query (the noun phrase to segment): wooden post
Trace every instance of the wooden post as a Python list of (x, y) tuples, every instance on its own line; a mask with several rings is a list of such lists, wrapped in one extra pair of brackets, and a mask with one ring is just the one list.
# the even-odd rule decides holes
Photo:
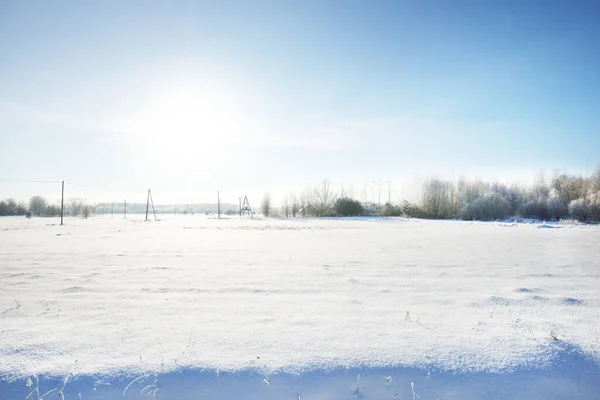
[(148, 189), (147, 199), (147, 203), (145, 217), (145, 221), (148, 221), (148, 215), (150, 199), (150, 189)]
[(238, 197), (239, 203), (239, 215), (241, 218), (242, 214), (242, 198), (240, 197)]
[(219, 191), (217, 192), (218, 198), (218, 219), (220, 219), (220, 196)]
[(63, 225), (63, 221), (64, 203), (64, 181), (62, 181), (62, 188), (61, 193), (62, 191), (61, 198), (61, 213), (60, 211), (61, 219), (61, 225)]

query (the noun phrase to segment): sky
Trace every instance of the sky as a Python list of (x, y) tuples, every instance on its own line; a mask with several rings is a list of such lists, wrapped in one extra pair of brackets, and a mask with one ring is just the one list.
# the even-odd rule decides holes
[(142, 200), (150, 187), (157, 202), (213, 201), (217, 191), (235, 204), (239, 195), (247, 194), (253, 199), (269, 191), (276, 202), (290, 190), (301, 191), (325, 178), (359, 198), (389, 186), (394, 200), (407, 197), (414, 184), (428, 176), (452, 179), (460, 176), (526, 182), (541, 172), (557, 169), (589, 174), (600, 162), (600, 3), (596, 1), (176, 1), (0, 1), (0, 180), (0, 197), (26, 199), (33, 194), (60, 197), (60, 184), (17, 181), (67, 181), (67, 194), (101, 202), (126, 197)]

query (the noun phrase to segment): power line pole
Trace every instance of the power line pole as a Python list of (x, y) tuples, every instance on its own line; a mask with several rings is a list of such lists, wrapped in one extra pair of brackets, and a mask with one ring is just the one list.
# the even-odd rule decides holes
[(149, 206), (151, 203), (153, 210), (153, 212), (154, 216), (156, 222), (157, 220), (155, 207), (153, 202), (153, 198), (151, 194), (151, 190), (149, 188), (148, 190), (147, 201), (146, 212), (146, 216), (145, 221), (148, 221), (148, 216)]
[(241, 218), (242, 214), (242, 197), (238, 197), (239, 203), (239, 215)]
[(149, 201), (150, 203), (150, 189), (148, 189), (147, 202), (145, 217), (145, 221), (148, 221)]
[(218, 198), (218, 219), (220, 219), (220, 194), (218, 190), (217, 194)]
[(61, 200), (61, 226), (63, 225), (63, 221), (64, 203), (64, 180), (62, 181)]

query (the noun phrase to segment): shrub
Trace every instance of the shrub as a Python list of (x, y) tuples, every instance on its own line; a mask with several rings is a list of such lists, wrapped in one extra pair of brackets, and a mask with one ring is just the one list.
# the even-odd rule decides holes
[(537, 219), (546, 220), (550, 219), (548, 208), (546, 201), (538, 200), (530, 200), (521, 207), (518, 213), (520, 217), (529, 218), (533, 218)]
[(380, 209), (380, 214), (383, 216), (402, 216), (402, 207), (398, 206), (394, 206), (393, 204), (388, 203), (387, 202), (381, 210)]
[(424, 217), (424, 213), (422, 209), (416, 204), (406, 201), (403, 203), (402, 210), (403, 214), (407, 217), (412, 218), (422, 218)]
[(358, 216), (363, 215), (364, 211), (362, 204), (357, 200), (346, 197), (343, 197), (336, 200), (334, 207), (335, 215), (340, 216)]
[(460, 217), (467, 220), (479, 220), (486, 221), (502, 219), (506, 218), (509, 215), (511, 206), (507, 200), (495, 193), (487, 193), (485, 196), (478, 198), (461, 210)]

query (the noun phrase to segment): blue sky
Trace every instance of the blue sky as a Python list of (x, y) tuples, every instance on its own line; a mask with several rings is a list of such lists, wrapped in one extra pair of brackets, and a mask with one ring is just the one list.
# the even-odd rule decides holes
[[(430, 175), (453, 178), (461, 175), (521, 181), (531, 180), (539, 170), (564, 169), (588, 174), (600, 163), (600, 23), (600, 3), (577, 1), (206, 1), (151, 1), (57, 2), (0, 0), (0, 178), (35, 180), (65, 180), (87, 185), (75, 193), (95, 199), (142, 195), (149, 186), (165, 201), (211, 200), (216, 189), (235, 200), (238, 194), (272, 192), (277, 196), (327, 178), (337, 185), (354, 186), (356, 196), (375, 180), (392, 180), (394, 199), (405, 196), (411, 183)], [(0, 181), (0, 197), (25, 198), (39, 192), (54, 194), (56, 187)]]

